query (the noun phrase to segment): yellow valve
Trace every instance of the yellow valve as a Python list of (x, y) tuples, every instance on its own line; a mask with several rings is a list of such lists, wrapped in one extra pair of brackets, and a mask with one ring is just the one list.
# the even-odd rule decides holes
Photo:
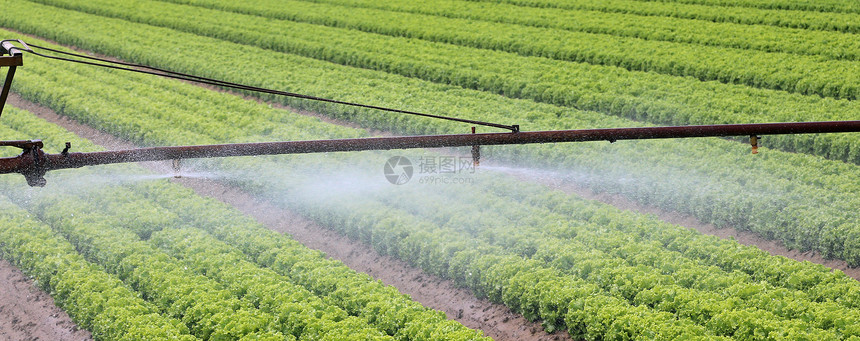
[(760, 137), (755, 135), (751, 135), (750, 138), (750, 143), (752, 147), (752, 154), (757, 154), (758, 152), (758, 139), (760, 139)]

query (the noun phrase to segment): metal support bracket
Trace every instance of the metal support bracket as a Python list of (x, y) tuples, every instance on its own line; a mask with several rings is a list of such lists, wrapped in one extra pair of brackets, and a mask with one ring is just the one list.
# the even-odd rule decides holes
[(0, 67), (7, 66), (9, 67), (6, 78), (2, 87), (0, 90), (0, 116), (2, 114), (17, 66), (23, 66), (22, 56), (22, 52), (8, 41), (3, 41), (0, 44), (0, 55), (5, 54), (9, 54), (9, 56), (0, 56)]

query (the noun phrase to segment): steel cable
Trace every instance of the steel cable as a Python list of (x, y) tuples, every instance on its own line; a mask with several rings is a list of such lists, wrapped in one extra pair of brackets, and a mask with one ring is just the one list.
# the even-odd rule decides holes
[[(337, 100), (265, 88), (248, 85), (177, 72), (145, 65), (111, 60), (58, 50), (31, 44), (27, 44), (20, 40), (12, 40), (20, 43), (25, 47), (19, 51), (25, 51), (40, 57), (89, 65), (153, 75), (222, 87), (235, 89), (297, 98), (370, 109), (426, 117), (499, 128), (519, 132), (519, 125), (507, 125), (440, 115), (429, 114), (411, 111), (357, 103)], [(49, 55), (34, 51), (31, 47), (59, 54), (85, 59), (97, 61), (95, 62)], [(123, 66), (110, 65), (101, 63), (117, 64)]]

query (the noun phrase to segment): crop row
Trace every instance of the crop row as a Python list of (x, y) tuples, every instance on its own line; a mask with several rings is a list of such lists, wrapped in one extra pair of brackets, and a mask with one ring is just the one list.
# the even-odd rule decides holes
[[(626, 145), (624, 149), (605, 145), (538, 146), (497, 149), (502, 158), (527, 158), (539, 165), (560, 165), (585, 169), (594, 176), (589, 185), (600, 190), (625, 193), (637, 199), (694, 215), (706, 221), (748, 229), (783, 241), (790, 246), (806, 250), (816, 249), (827, 255), (856, 263), (860, 254), (851, 236), (855, 233), (857, 189), (856, 166), (825, 161), (806, 156), (772, 152), (757, 158), (750, 158), (743, 146), (719, 140), (678, 142), (667, 141)], [(337, 69), (315, 69), (337, 77), (325, 86), (315, 85), (321, 72), (304, 81), (302, 75), (310, 65), (307, 60), (290, 58), (279, 65), (293, 65), (301, 70), (287, 73), (284, 66), (276, 79), (290, 79), (311, 94), (351, 100), (361, 99), (355, 94), (371, 94), (382, 103), (404, 103), (398, 93), (425, 94), (417, 98), (420, 110), (434, 112), (459, 112), (468, 117), (496, 120), (505, 115), (509, 118), (526, 120), (533, 112), (559, 112), (559, 121), (548, 121), (544, 128), (570, 128), (570, 118), (577, 117), (579, 127), (634, 124), (600, 118), (585, 112), (565, 112), (553, 107), (487, 97), (478, 93), (445, 91), (444, 87), (431, 85), (364, 72), (357, 75), (336, 75)], [(157, 129), (177, 125), (152, 119), (143, 122), (112, 103), (120, 101), (137, 112), (149, 107), (146, 103), (159, 102), (157, 97), (128, 96), (112, 87), (87, 81), (93, 71), (89, 69), (78, 69), (77, 76), (68, 75), (64, 82), (22, 78), (15, 85), (29, 98), (51, 106), (81, 120), (110, 128), (112, 132), (159, 144), (172, 143), (202, 143), (210, 138), (184, 139), (191, 133)], [(403, 121), (389, 116), (321, 106), (306, 106), (312, 110), (321, 111), (381, 128), (403, 128), (406, 122), (427, 122), (418, 120)], [(192, 112), (165, 116), (161, 110), (153, 110), (150, 114), (194, 127), (198, 121), (211, 122), (220, 116), (233, 116), (213, 113), (211, 108), (199, 108), (190, 106)], [(425, 123), (419, 128), (409, 133), (455, 132), (451, 125)], [(48, 67), (41, 70), (35, 62), (31, 68), (34, 73), (58, 75), (56, 68)], [(79, 99), (87, 93), (102, 95), (112, 99), (103, 102)], [(232, 47), (215, 44), (201, 50), (228, 49)], [(617, 180), (622, 178), (640, 179), (620, 185)], [(167, 84), (136, 77), (134, 83), (149, 82)], [(186, 89), (170, 89), (172, 93), (191, 93)], [(488, 114), (483, 114), (490, 102), (494, 109)], [(209, 72), (220, 72), (214, 61)], [(215, 132), (231, 131), (228, 124)], [(809, 199), (818, 196), (832, 199), (823, 201)], [(261, 68), (278, 62), (273, 60), (261, 64)], [(170, 106), (177, 107), (181, 101), (170, 100)], [(749, 169), (755, 169), (758, 173), (750, 176)], [(193, 97), (207, 96), (197, 91)], [(220, 70), (231, 70), (227, 63)], [(290, 102), (301, 107), (307, 103)], [(308, 122), (304, 119), (292, 118), (298, 122)], [(191, 54), (190, 59), (204, 56)], [(166, 35), (162, 41), (171, 44)], [(671, 165), (667, 168), (656, 164)]]
[[(479, 334), (447, 319), (443, 313), (425, 308), (390, 287), (375, 281), (368, 275), (357, 273), (338, 261), (328, 259), (320, 252), (309, 249), (286, 236), (267, 230), (252, 220), (225, 208), (222, 204), (202, 199), (162, 182), (136, 186), (111, 188), (100, 192), (100, 197), (89, 199), (107, 211), (108, 219), (128, 219), (122, 212), (136, 212), (131, 207), (150, 204), (161, 210), (171, 209), (173, 223), (145, 224), (157, 227), (150, 244), (157, 245), (175, 257), (182, 259), (187, 268), (215, 279), (234, 292), (254, 301), (255, 306), (270, 306), (273, 311), (284, 312), (295, 311), (302, 299), (308, 301), (311, 307), (334, 306), (305, 310), (324, 312), (328, 318), (340, 322), (326, 329), (328, 337), (340, 338), (338, 329), (358, 335), (356, 316), (371, 325), (400, 340), (452, 339), (457, 340), (472, 340), (481, 339)], [(271, 243), (254, 248), (243, 254), (231, 246), (219, 243), (185, 243), (178, 249), (165, 244), (179, 242), (168, 235), (200, 235), (200, 231), (173, 232), (169, 230), (185, 226), (204, 226), (228, 243), (243, 245), (250, 243), (266, 243), (265, 239), (272, 239)], [(288, 258), (293, 263), (280, 275), (247, 262), (262, 258), (281, 261)], [(294, 335), (326, 321), (316, 321), (312, 316), (283, 318), (294, 325), (289, 328)], [(156, 202), (148, 191), (153, 187), (160, 190), (161, 195)], [(183, 213), (192, 211), (209, 219), (202, 223), (200, 217)], [(284, 293), (288, 293), (291, 305), (283, 306)], [(373, 334), (363, 334), (358, 340)], [(318, 295), (322, 300), (315, 299), (312, 295)], [(134, 232), (135, 227), (125, 226)], [(273, 264), (261, 264), (271, 268)]]
[[(666, 17), (643, 16), (634, 14), (525, 7), (502, 3), (490, 5), (474, 2), (449, 0), (428, 2), (382, 2), (366, 0), (317, 0), (316, 2), (352, 7), (370, 8), (391, 11), (532, 26), (646, 39), (713, 46), (810, 55), (819, 55), (834, 59), (858, 59), (858, 43), (853, 34), (755, 25), (748, 25)], [(192, 0), (171, 0), (180, 3), (184, 3), (211, 8), (228, 8), (211, 2), (199, 2)]]
[[(436, 271), (443, 271), (448, 272), (444, 269), (444, 265), (436, 264), (432, 262), (432, 258), (428, 256), (423, 256), (423, 252), (419, 249), (417, 250), (413, 249), (409, 249), (408, 252), (402, 251), (401, 257), (408, 259), (407, 255), (414, 257), (419, 257), (423, 263), (418, 263), (426, 267), (426, 268), (437, 269)], [(626, 289), (629, 292), (640, 291), (647, 288), (640, 286), (640, 283), (631, 283), (632, 286)], [(297, 186), (297, 183), (294, 183), (290, 186), (286, 186), (282, 184), (279, 186), (269, 186), (265, 183), (264, 183), (257, 186), (262, 188), (269, 187), (282, 189)], [(487, 285), (483, 285), (483, 286), (479, 283), (472, 283), (470, 286), (477, 289), (475, 290), (483, 290), (484, 292), (488, 291)], [(500, 253), (500, 250), (504, 250), (504, 248), (498, 249), (487, 245), (488, 254), (496, 254)], [(331, 201), (324, 201), (318, 204), (319, 207), (330, 207), (332, 203)], [(557, 312), (553, 313), (551, 312), (544, 315), (551, 316), (561, 316), (562, 314)], [(768, 324), (770, 326), (785, 325), (785, 323), (776, 322)], [(444, 234), (446, 235), (455, 236), (456, 234), (452, 231), (446, 231)], [(387, 249), (395, 249), (389, 244), (382, 244)], [(460, 237), (452, 237), (453, 240), (462, 240), (467, 239)], [(726, 317), (722, 316), (720, 317), (716, 317), (716, 321), (721, 321)], [(709, 317), (701, 323), (707, 323), (707, 321), (710, 321), (714, 318)], [(540, 306), (540, 304), (529, 303), (531, 307)], [(239, 165), (231, 167), (226, 167), (233, 169), (240, 169)], [(381, 238), (379, 242), (384, 242), (390, 238)], [(532, 312), (530, 316), (542, 316), (537, 314), (536, 312)], [(261, 165), (258, 163), (253, 166), (259, 169)], [(394, 217), (399, 216), (399, 214), (393, 214), (391, 218), (394, 219)], [(413, 226), (417, 224), (401, 224), (407, 226)], [(79, 91), (91, 91), (88, 89), (84, 88)], [(777, 317), (773, 317), (774, 321), (780, 321)], [(450, 245), (444, 247), (447, 247), (449, 251), (452, 250)], [(478, 271), (482, 268), (474, 268), (473, 271)], [(276, 166), (283, 171), (283, 166), (278, 165), (280, 166)], [(94, 105), (95, 103), (89, 101), (89, 105)], [(362, 215), (368, 214), (370, 213), (365, 212), (361, 212)], [(516, 307), (516, 303), (507, 302), (510, 304), (512, 304)], [(304, 182), (300, 179), (297, 180), (298, 183)], [(415, 199), (421, 196), (414, 196), (411, 198)], [(336, 225), (340, 225), (331, 223), (330, 222), (329, 226)], [(802, 330), (803, 328), (798, 327), (794, 329)], [(817, 322), (823, 325), (827, 322)], [(264, 172), (267, 173), (274, 173), (274, 169), (270, 172)], [(197, 211), (210, 211), (208, 210), (194, 210)], [(797, 327), (796, 325), (792, 325), (788, 325), (792, 327)], [(415, 259), (411, 259), (412, 261), (417, 263)], [(550, 322), (550, 326), (552, 326), (554, 322)], [(609, 273), (602, 273), (605, 275), (609, 275)], [(631, 296), (634, 294), (627, 294), (627, 296)], [(772, 327), (762, 327), (765, 328), (774, 328)], [(324, 211), (329, 208), (323, 208)], [(370, 227), (366, 227), (365, 229), (370, 229)], [(725, 333), (730, 333), (726, 331), (722, 331)], [(421, 237), (426, 238), (423, 234)], [(241, 133), (241, 131), (237, 131), (237, 133)], [(358, 230), (362, 230), (362, 228), (358, 228)], [(548, 270), (551, 268), (543, 268)], [(845, 314), (845, 316), (849, 316), (849, 314)], [(408, 201), (404, 199), (403, 202)], [(212, 124), (216, 124), (214, 121)], [(346, 211), (350, 211), (348, 208)], [(394, 243), (393, 241), (388, 243)], [(414, 248), (416, 246), (410, 246)], [(604, 284), (603, 287), (607, 287)], [(658, 305), (655, 302), (654, 305)], [(668, 309), (667, 307), (662, 309)], [(716, 323), (721, 323), (719, 322), (713, 322)], [(460, 205), (465, 205), (461, 203)], [(322, 215), (324, 213), (319, 213)], [(516, 296), (508, 295), (514, 297)], [(689, 307), (692, 309), (692, 306)]]
[[(722, 304), (717, 311), (735, 310), (741, 308), (758, 308), (789, 319), (800, 318), (824, 328), (829, 328), (832, 319), (843, 320), (842, 325), (851, 325), (860, 318), (856, 312), (838, 308), (839, 304), (851, 309), (858, 308), (856, 293), (851, 301), (851, 294), (809, 297), (808, 293), (817, 294), (840, 278), (847, 283), (851, 281), (846, 277), (829, 275), (825, 267), (782, 268), (772, 265), (776, 260), (769, 260), (771, 269), (745, 272), (714, 267), (696, 254), (679, 252), (691, 249), (681, 236), (693, 234), (652, 219), (631, 219), (621, 216), (621, 212), (608, 210), (585, 219), (577, 216), (590, 208), (583, 202), (569, 200), (568, 210), (557, 212), (539, 207), (540, 202), (522, 204), (511, 200), (500, 185), (501, 197), (486, 194), (471, 195), (469, 191), (450, 191), (441, 195), (426, 192), (421, 196), (403, 193), (387, 193), (379, 200), (390, 207), (397, 208), (431, 221), (441, 226), (454, 226), (470, 235), (463, 237), (482, 239), (526, 257), (543, 260), (562, 272), (582, 277), (634, 302), (655, 284), (664, 290), (702, 299), (709, 297)], [(797, 306), (793, 309), (774, 307), (772, 298), (775, 294)], [(481, 219), (462, 219), (468, 212), (485, 211)], [(673, 231), (656, 238), (651, 237), (653, 231)], [(630, 283), (616, 282), (617, 278), (636, 279)], [(500, 207), (503, 201), (505, 208), (488, 212), (488, 208)], [(762, 279), (770, 282), (775, 286), (762, 285)], [(839, 299), (840, 303), (817, 303)], [(458, 200), (458, 205), (450, 205), (451, 200)], [(796, 262), (787, 262), (788, 266), (796, 266)], [(606, 222), (612, 222), (611, 228), (605, 227)], [(750, 259), (763, 258), (761, 253)], [(695, 305), (691, 304), (684, 309), (693, 309)], [(714, 309), (719, 305), (709, 304)]]
[[(522, 186), (513, 187), (495, 183), (485, 185), (492, 193), (537, 207), (546, 208), (551, 213), (543, 213), (548, 216), (561, 215), (567, 219), (584, 220), (592, 224), (603, 224), (611, 219), (615, 221), (614, 228), (626, 234), (626, 238), (637, 238), (644, 241), (643, 247), (652, 248), (658, 245), (672, 252), (664, 254), (669, 258), (666, 265), (657, 265), (662, 258), (658, 257), (642, 259), (666, 272), (681, 276), (680, 267), (686, 266), (686, 258), (701, 264), (719, 267), (723, 272), (710, 269), (705, 273), (706, 277), (717, 276), (729, 276), (731, 282), (738, 280), (754, 283), (765, 282), (771, 285), (804, 292), (815, 301), (837, 301), (844, 306), (854, 308), (860, 307), (860, 292), (852, 292), (856, 282), (838, 271), (832, 272), (826, 267), (779, 257), (767, 257), (767, 252), (754, 247), (741, 246), (734, 242), (700, 235), (694, 231), (677, 227), (650, 217), (646, 218), (628, 212), (622, 213), (613, 208), (578, 199), (573, 197)], [(680, 281), (702, 288), (712, 290), (719, 288), (721, 281), (704, 280), (699, 284), (697, 276)], [(552, 229), (549, 233), (556, 236), (571, 236), (566, 226)], [(627, 252), (606, 247), (610, 252)], [(523, 216), (512, 209), (511, 215)], [(838, 287), (843, 287), (841, 292), (832, 291)], [(692, 276), (703, 275), (693, 273)]]
[(722, 7), (717, 10), (712, 6), (692, 4), (669, 3), (657, 1), (619, 0), (602, 1), (598, 0), (572, 1), (561, 2), (550, 0), (471, 0), (483, 2), (512, 4), (529, 7), (600, 11), (614, 13), (626, 13), (647, 16), (662, 16), (718, 22), (724, 22), (751, 25), (764, 25), (815, 30), (838, 31), (849, 33), (860, 33), (860, 25), (856, 20), (856, 14), (850, 13), (833, 13), (811, 12), (795, 10), (784, 10)]
[[(671, 3), (700, 4), (712, 6), (731, 6), (755, 8), (791, 10), (799, 10), (828, 12), (851, 13), (860, 13), (860, 7), (856, 3), (834, 0), (823, 1), (805, 0), (801, 1), (791, 0), (767, 1), (768, 0), (656, 0)], [(653, 0), (639, 0), (642, 1), (655, 1)]]
[[(743, 84), (757, 87), (833, 98), (856, 99), (860, 91), (856, 84), (860, 77), (860, 64), (844, 60), (826, 60), (819, 57), (685, 44), (580, 32), (423, 15), (398, 13), (365, 8), (355, 8), (298, 2), (289, 6), (273, 1), (251, 3), (219, 2), (219, 7), (241, 12), (252, 12), (260, 17), (297, 21), (360, 30), (365, 32), (425, 40), (483, 49), (510, 52), (525, 56), (543, 57), (558, 60), (620, 67), (629, 70), (654, 72), (703, 80), (715, 80), (729, 84)], [(70, 8), (100, 12), (110, 11), (101, 6), (96, 8), (70, 0), (38, 0), (42, 2)]]
[[(788, 121), (846, 120), (856, 116), (860, 106), (856, 102), (838, 101), (738, 86), (703, 83), (694, 80), (647, 73), (633, 73), (621, 69), (519, 56), (501, 52), (480, 52), (468, 48), (366, 34), (355, 31), (279, 21), (254, 23), (253, 17), (242, 17), (209, 10), (207, 18), (191, 22), (175, 13), (187, 12), (186, 8), (166, 5), (147, 11), (131, 10), (137, 7), (97, 6), (100, 12), (114, 11), (115, 15), (211, 36), (348, 65), (374, 69), (432, 81), (499, 93), (512, 97), (527, 98), (557, 105), (604, 112), (614, 115), (659, 123), (678, 124), (743, 123), (753, 120), (761, 122)], [(834, 159), (860, 162), (860, 141), (843, 135), (818, 135), (814, 140), (808, 137), (788, 136), (769, 138), (768, 145), (791, 151), (815, 153)], [(557, 129), (561, 123), (542, 122), (553, 118), (529, 115), (528, 119), (540, 125), (519, 122), (526, 129)], [(212, 72), (208, 70), (193, 70), (197, 72)]]
[(83, 259), (67, 241), (58, 236), (47, 226), (30, 218), (27, 212), (4, 199), (0, 205), (0, 223), (3, 227), (0, 232), (0, 255), (12, 262), (35, 280), (45, 290), (51, 293), (55, 303), (66, 311), (80, 327), (91, 331), (96, 339), (123, 340), (155, 339), (174, 340), (192, 340), (197, 339), (188, 334), (188, 329), (177, 320), (161, 316), (157, 308), (141, 299), (118, 279)]
[(28, 204), (27, 209), (51, 226), (56, 232), (64, 236), (88, 259), (99, 264), (139, 292), (168, 316), (183, 321), (193, 335), (203, 339), (221, 339), (260, 338), (283, 341), (284, 336), (278, 332), (279, 327), (274, 325), (275, 316), (259, 311), (248, 302), (238, 299), (212, 281), (202, 276), (192, 276), (175, 261), (142, 242), (131, 230), (126, 230), (116, 223), (125, 219), (118, 217), (111, 219), (98, 213), (97, 208), (79, 199), (65, 198), (60, 194), (33, 198)]
[[(456, 322), (447, 320), (443, 313), (429, 311), (405, 297), (399, 297), (390, 286), (383, 288), (379, 283), (367, 280), (349, 281), (351, 272), (336, 262), (327, 262), (329, 266), (317, 267), (315, 263), (319, 263), (320, 256), (301, 257), (301, 253), (291, 252), (283, 248), (283, 243), (278, 243), (280, 247), (264, 251), (267, 257), (278, 259), (275, 267), (306, 283), (315, 283), (314, 287), (330, 293), (325, 299), (338, 301), (352, 314), (360, 317), (399, 339), (410, 340), (426, 340), (445, 339), (469, 340), (478, 339), (476, 332), (458, 326)], [(256, 287), (263, 289), (264, 293), (283, 292), (270, 283), (276, 283), (282, 276), (271, 269), (261, 270), (237, 249), (197, 229), (175, 229), (162, 231), (153, 236), (153, 241), (167, 252), (183, 259), (188, 266), (202, 273), (213, 274), (227, 278), (227, 284), (236, 290), (246, 291), (246, 295), (261, 296), (260, 304), (277, 304), (293, 301), (299, 293), (285, 294), (269, 298), (252, 291)], [(349, 328), (343, 328), (345, 334), (338, 337), (344, 339), (352, 336)], [(292, 262), (288, 267), (283, 260), (288, 256)], [(366, 293), (372, 295), (356, 295), (356, 293)]]

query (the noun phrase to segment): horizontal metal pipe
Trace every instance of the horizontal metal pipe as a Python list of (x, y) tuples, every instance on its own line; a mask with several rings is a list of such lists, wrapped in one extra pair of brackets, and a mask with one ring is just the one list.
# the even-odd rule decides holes
[(40, 154), (44, 161), (35, 166), (32, 154), (24, 154), (15, 158), (0, 159), (0, 173), (21, 172), (34, 167), (45, 171), (103, 164), (197, 158), (330, 152), (469, 146), (597, 141), (613, 141), (621, 140), (764, 135), (818, 133), (860, 132), (860, 121), (838, 121), (830, 122), (774, 123), (659, 127), (625, 128), (499, 133), (390, 137), (325, 140), (229, 144), (146, 148), (86, 153)]
[(28, 168), (31, 163), (32, 165), (32, 158), (25, 154), (15, 157), (9, 157), (0, 159), (0, 174), (16, 173), (20, 173), (24, 170)]

